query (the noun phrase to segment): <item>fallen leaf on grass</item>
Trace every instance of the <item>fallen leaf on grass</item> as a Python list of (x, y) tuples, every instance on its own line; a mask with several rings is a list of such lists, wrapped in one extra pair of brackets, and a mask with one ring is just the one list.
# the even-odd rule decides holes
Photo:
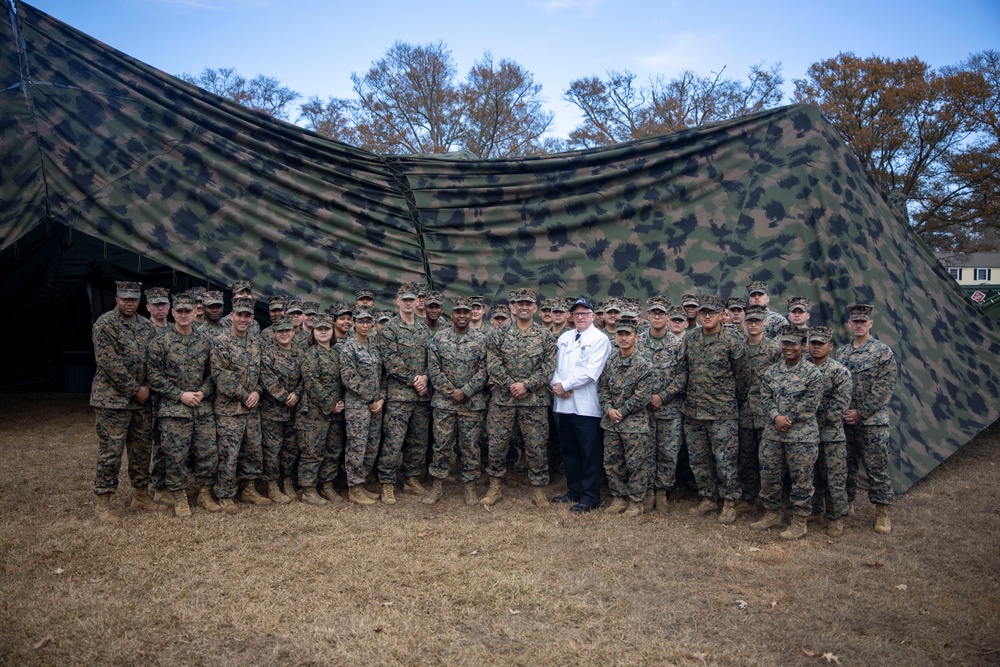
[(883, 563), (878, 561), (870, 561), (866, 563), (867, 566), (875, 568), (884, 566), (883, 565)]
[(749, 552), (761, 552), (762, 550), (761, 548), (755, 547), (750, 547), (749, 550)]
[(474, 550), (467, 555), (471, 556), (475, 556), (480, 554), (479, 550)]
[(33, 649), (37, 650), (40, 649), (49, 643), (53, 641), (53, 636), (50, 634), (45, 636), (33, 644)]
[(900, 584), (896, 586), (895, 585), (895, 589), (903, 591), (907, 590), (907, 585), (905, 584)]
[(743, 610), (747, 609), (749, 605), (746, 601), (742, 600), (737, 600), (740, 609)]
[(707, 653), (700, 652), (698, 653), (690, 652), (686, 654), (688, 657), (705, 662), (709, 654)]
[(508, 610), (510, 615), (519, 615), (521, 611), (517, 610), (510, 609)]
[(805, 656), (809, 657), (816, 657), (820, 656), (820, 653), (804, 648), (800, 649)]
[(421, 532), (423, 533), (418, 533), (416, 536), (419, 538), (423, 538), (428, 536), (428, 533), (426, 532)]
[(59, 575), (63, 574), (65, 571), (65, 569), (60, 567), (54, 570), (54, 574)]
[(839, 665), (839, 660), (837, 656), (829, 652), (822, 654), (821, 658), (822, 657), (829, 663), (835, 663)]
[(775, 608), (778, 604), (778, 602), (777, 601), (773, 601), (769, 604), (771, 608)]
[(394, 606), (394, 602), (388, 601), (386, 602), (382, 602), (381, 605), (387, 607), (389, 607)]

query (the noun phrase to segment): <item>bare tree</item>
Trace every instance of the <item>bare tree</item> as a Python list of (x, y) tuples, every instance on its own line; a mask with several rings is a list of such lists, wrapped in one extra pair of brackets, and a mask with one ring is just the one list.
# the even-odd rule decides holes
[(278, 79), (260, 74), (249, 80), (239, 74), (235, 68), (205, 68), (198, 76), (183, 73), (178, 77), (208, 91), (231, 100), (246, 107), (283, 120), (288, 120), (291, 104), (301, 96), (298, 92), (282, 85)]

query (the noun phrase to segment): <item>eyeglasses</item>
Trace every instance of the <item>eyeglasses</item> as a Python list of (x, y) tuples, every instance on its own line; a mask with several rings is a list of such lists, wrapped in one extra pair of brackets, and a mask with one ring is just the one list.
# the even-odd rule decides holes
[(578, 317), (585, 316), (593, 314), (592, 312), (588, 311), (580, 311), (571, 313), (572, 318), (573, 317)]

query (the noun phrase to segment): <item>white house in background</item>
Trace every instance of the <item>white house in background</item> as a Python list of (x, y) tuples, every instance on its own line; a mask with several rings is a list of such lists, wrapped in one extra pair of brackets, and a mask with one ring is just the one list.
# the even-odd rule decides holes
[(937, 252), (936, 256), (938, 261), (960, 285), (983, 285), (1000, 284), (1000, 252), (991, 252), (956, 254)]

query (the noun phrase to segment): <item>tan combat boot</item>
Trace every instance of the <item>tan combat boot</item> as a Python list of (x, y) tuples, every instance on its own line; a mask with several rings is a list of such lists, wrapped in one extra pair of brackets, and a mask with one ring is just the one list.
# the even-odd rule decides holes
[(791, 523), (788, 528), (779, 534), (782, 539), (791, 540), (802, 538), (807, 535), (808, 522), (807, 517), (796, 514), (792, 517)]
[(628, 517), (633, 517), (641, 515), (644, 513), (644, 503), (631, 500), (628, 500), (628, 505), (626, 510), (624, 511), (623, 516)]
[(286, 504), (292, 501), (283, 493), (282, 493), (276, 480), (267, 482), (267, 496), (274, 504)]
[(492, 506), (504, 496), (501, 487), (501, 479), (498, 477), (491, 477), (489, 487), (487, 493), (479, 502), (484, 506)]
[(655, 491), (655, 508), (656, 512), (662, 515), (668, 514), (668, 492), (664, 489), (660, 489)]
[(289, 477), (283, 478), (283, 492), (286, 497), (292, 502), (298, 501), (298, 495), (296, 492), (293, 478)]
[(740, 500), (735, 503), (735, 511), (737, 516), (744, 514), (757, 513), (757, 508), (753, 501)]
[(844, 532), (844, 523), (842, 518), (840, 518), (830, 522), (825, 533), (830, 537), (838, 538), (842, 536)]
[(643, 507), (644, 513), (652, 512), (655, 508), (656, 494), (655, 490), (651, 489), (648, 489), (643, 501)]
[(883, 504), (875, 504), (876, 516), (874, 524), (874, 531), (881, 534), (889, 534), (891, 530), (891, 527), (889, 515), (889, 505)]
[(238, 507), (232, 498), (220, 498), (218, 504), (223, 512), (227, 514), (234, 515), (239, 513), (239, 509)]
[(147, 487), (135, 487), (134, 494), (130, 504), (131, 509), (139, 509), (148, 511), (159, 512), (169, 510), (168, 506), (154, 501), (147, 493)]
[(201, 486), (196, 501), (197, 505), (208, 511), (206, 512), (215, 513), (221, 511), (222, 507), (214, 501), (211, 492), (211, 488), (208, 486)]
[(360, 485), (350, 486), (348, 492), (348, 500), (352, 503), (360, 505), (373, 505), (377, 502), (364, 493), (363, 486)]
[(107, 493), (105, 494), (96, 494), (95, 503), (95, 515), (98, 521), (103, 523), (116, 524), (121, 522), (122, 518), (112, 511), (110, 504), (113, 493)]
[[(381, 500), (383, 504), (389, 505), (393, 505), (397, 503), (394, 492), (395, 489), (394, 484), (389, 484), (383, 483), (381, 487), (382, 490), (381, 495)], [(404, 487), (405, 489), (405, 482)]]
[(614, 496), (610, 504), (603, 510), (608, 513), (617, 514), (623, 512), (628, 506), (628, 502), (624, 497), (618, 496)]
[(703, 497), (698, 505), (688, 511), (690, 516), (700, 516), (718, 510), (718, 502), (713, 498)]
[(535, 506), (539, 508), (546, 508), (550, 507), (550, 501), (542, 487), (534, 487), (532, 495), (532, 501)]
[(332, 503), (342, 502), (343, 498), (334, 488), (333, 482), (327, 482), (320, 485), (319, 490), (320, 495)]
[[(165, 489), (154, 489), (152, 497), (155, 502), (165, 506), (169, 509), (174, 508), (174, 500), (173, 493)], [(147, 489), (147, 495), (148, 493), (148, 487)]]
[(378, 501), (381, 497), (380, 493), (370, 492), (364, 485), (359, 485), (359, 493), (364, 496), (374, 501)]
[(426, 489), (421, 484), (417, 477), (405, 477), (403, 485), (403, 491), (422, 496), (427, 493)]
[(737, 517), (736, 506), (736, 501), (729, 499), (724, 499), (723, 506), (717, 520), (721, 524), (731, 524), (735, 523)]
[(328, 504), (328, 502), (318, 494), (315, 487), (311, 486), (304, 486), (302, 489), (301, 501), (316, 506), (323, 506)]
[(476, 488), (476, 481), (471, 482), (464, 483), (464, 501), (467, 506), (474, 506), (479, 504), (479, 500)]
[(432, 505), (436, 503), (442, 496), (443, 490), (443, 481), (440, 479), (434, 479), (431, 487), (427, 494), (423, 497), (421, 501), (423, 504)]
[(751, 524), (751, 528), (758, 530), (765, 530), (772, 527), (783, 525), (782, 512), (778, 510), (767, 510), (762, 518)]
[(174, 512), (176, 517), (181, 518), (189, 518), (192, 514), (188, 501), (187, 495), (185, 490), (173, 491), (174, 501)]
[(259, 494), (256, 489), (254, 481), (247, 481), (240, 495), (240, 500), (244, 502), (259, 506), (272, 504), (271, 500)]
[(850, 501), (848, 504), (848, 516), (853, 518), (856, 514), (856, 506), (855, 501)]

